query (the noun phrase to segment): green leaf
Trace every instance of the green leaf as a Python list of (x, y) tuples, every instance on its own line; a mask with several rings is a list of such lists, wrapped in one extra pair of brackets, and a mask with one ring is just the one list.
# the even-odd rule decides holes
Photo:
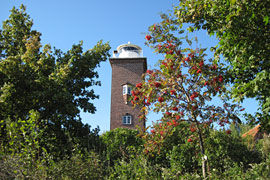
[(237, 0), (230, 0), (231, 5), (234, 5), (236, 1)]
[(270, 17), (266, 16), (264, 18), (265, 25), (267, 25), (269, 20), (269, 18)]

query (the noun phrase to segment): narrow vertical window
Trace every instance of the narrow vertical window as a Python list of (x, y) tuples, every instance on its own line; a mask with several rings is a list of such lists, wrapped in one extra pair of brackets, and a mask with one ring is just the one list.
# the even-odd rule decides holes
[(130, 95), (131, 95), (131, 88), (132, 90), (131, 86), (128, 86), (127, 89), (127, 94)]
[(124, 85), (123, 88), (123, 95), (127, 94), (127, 87), (126, 86), (128, 85)]
[(126, 124), (126, 116), (123, 116), (122, 119), (122, 123), (125, 124)]
[(131, 95), (132, 86), (131, 85), (127, 85), (127, 84), (123, 86), (123, 95)]

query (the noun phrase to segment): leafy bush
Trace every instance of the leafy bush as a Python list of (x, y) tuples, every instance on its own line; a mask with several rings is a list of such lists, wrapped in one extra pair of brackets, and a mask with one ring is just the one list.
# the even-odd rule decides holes
[(50, 154), (56, 159), (54, 160), (59, 160), (64, 158), (67, 156), (72, 156), (72, 153), (74, 153), (74, 149), (79, 150), (77, 151), (88, 153), (86, 152), (92, 151), (99, 152), (101, 147), (101, 144), (99, 136), (99, 128), (89, 129), (92, 127), (87, 124), (84, 124), (80, 121), (76, 121), (70, 120), (69, 124), (71, 124), (70, 126), (62, 127), (57, 130), (52, 130), (53, 127), (50, 126), (50, 124), (44, 133), (41, 143), (41, 146), (45, 147)]
[(103, 153), (106, 160), (109, 164), (107, 165), (112, 165), (115, 160), (119, 160), (123, 158), (125, 159), (129, 159), (134, 153), (140, 150), (143, 143), (143, 141), (140, 137), (136, 136), (138, 135), (138, 131), (124, 128), (118, 128), (111, 131), (109, 131), (102, 135), (101, 138), (102, 144), (103, 142), (104, 149)]
[(0, 151), (0, 174), (2, 178), (7, 179), (45, 179), (47, 170), (51, 161), (50, 157), (45, 148), (41, 147), (40, 144), (45, 128), (41, 129), (38, 124), (39, 118), (39, 113), (34, 111), (30, 111), (29, 115), (27, 120), (20, 120), (13, 122), (8, 119), (1, 121), (1, 126), (6, 126), (6, 140), (1, 142), (2, 145)]
[(270, 154), (270, 136), (268, 135), (264, 135), (263, 139), (258, 140), (257, 144), (256, 145), (256, 149), (260, 152), (261, 152), (263, 156), (265, 159), (269, 158)]
[(252, 168), (247, 171), (246, 174), (246, 179), (257, 179), (261, 180), (270, 179), (270, 157), (267, 158), (269, 159), (265, 159), (267, 160), (259, 164), (251, 164)]
[(161, 179), (161, 176), (160, 167), (157, 165), (150, 164), (148, 160), (142, 155), (139, 155), (135, 157), (128, 160), (130, 161), (121, 160), (116, 163), (115, 164), (108, 178), (109, 180), (113, 180), (118, 179), (122, 180), (141, 179)]
[(248, 168), (250, 163), (257, 163), (261, 161), (260, 154), (259, 154), (255, 151), (253, 151), (249, 150), (247, 146), (243, 143), (242, 138), (239, 136), (232, 136), (229, 134), (227, 134), (223, 131), (212, 130), (209, 136), (209, 138), (207, 138), (205, 143), (206, 147), (206, 153), (208, 157), (208, 161), (209, 163), (210, 169), (214, 169), (218, 171), (223, 172), (234, 165), (236, 162), (239, 166), (243, 165), (244, 170)]
[(178, 175), (182, 175), (186, 173), (199, 173), (199, 171), (201, 170), (201, 166), (200, 168), (199, 163), (200, 157), (198, 153), (198, 148), (196, 151), (196, 148), (194, 144), (190, 144), (189, 142), (184, 143), (186, 144), (177, 145), (179, 146), (174, 146), (173, 148), (168, 155), (169, 155), (171, 172)]
[(72, 158), (66, 158), (55, 163), (51, 166), (48, 173), (52, 179), (56, 179), (71, 180), (75, 179), (86, 180), (97, 180), (104, 179), (104, 168), (102, 163), (100, 160), (98, 155), (94, 152), (90, 152), (84, 155), (83, 155), (79, 153), (75, 153), (70, 157)]

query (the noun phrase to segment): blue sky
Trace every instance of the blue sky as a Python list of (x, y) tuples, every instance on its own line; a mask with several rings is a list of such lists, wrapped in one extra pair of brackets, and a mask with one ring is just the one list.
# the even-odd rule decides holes
[[(33, 28), (42, 33), (42, 44), (49, 44), (63, 51), (69, 50), (73, 44), (77, 44), (81, 39), (84, 43), (84, 50), (90, 49), (101, 39), (105, 42), (109, 42), (112, 48), (110, 53), (121, 44), (125, 44), (129, 41), (133, 44), (140, 46), (143, 50), (143, 55), (147, 57), (148, 65), (152, 68), (160, 57), (153, 53), (151, 49), (144, 45), (145, 40), (144, 38), (149, 26), (160, 21), (159, 13), (166, 13), (171, 10), (173, 5), (177, 5), (178, 0), (137, 0), (135, 1), (125, 0), (48, 0), (44, 1), (38, 0), (2, 0), (0, 3), (0, 20), (1, 22), (7, 19), (13, 6), (19, 8), (20, 4), (24, 4), (27, 8), (27, 12), (34, 21)], [(81, 113), (82, 118), (84, 123), (88, 123), (93, 127), (99, 126), (102, 132), (109, 130), (110, 122), (110, 99), (111, 77), (111, 69), (109, 61), (102, 63), (98, 70), (102, 86), (94, 88), (95, 92), (100, 95), (100, 99), (93, 101), (97, 109), (96, 114)], [(199, 43), (204, 47), (210, 47), (218, 42), (216, 39), (208, 37), (206, 33), (202, 31), (195, 34), (199, 37)], [(256, 111), (256, 102), (249, 100), (244, 102), (244, 107), (250, 112)], [(151, 119), (150, 122), (156, 119)]]

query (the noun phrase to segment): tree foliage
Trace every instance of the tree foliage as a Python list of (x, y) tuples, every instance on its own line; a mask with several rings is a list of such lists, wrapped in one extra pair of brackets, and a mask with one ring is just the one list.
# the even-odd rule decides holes
[[(52, 49), (50, 45), (41, 46), (41, 33), (35, 30), (32, 30), (33, 22), (25, 11), (25, 6), (21, 5), (20, 9), (13, 8), (9, 17), (3, 24), (0, 34), (0, 115), (0, 119), (4, 120), (8, 118), (15, 122), (18, 119), (28, 119), (30, 110), (36, 110), (40, 115), (40, 120), (47, 120), (42, 122), (36, 122), (48, 126), (48, 131), (57, 136), (66, 133), (63, 131), (69, 131), (73, 133), (80, 131), (77, 127), (82, 126), (79, 114), (81, 109), (85, 112), (94, 113), (96, 109), (91, 100), (98, 98), (91, 86), (100, 85), (100, 81), (97, 80), (99, 74), (95, 69), (99, 66), (101, 62), (106, 60), (109, 55), (109, 51), (110, 47), (108, 43), (99, 42), (91, 49), (84, 52), (82, 47), (83, 43), (73, 45), (71, 49), (66, 52), (56, 49)], [(2, 136), (4, 133), (4, 125), (2, 131)]]
[[(132, 92), (134, 98), (132, 103), (140, 106), (143, 113), (142, 119), (151, 111), (157, 112), (162, 114), (161, 120), (153, 126), (151, 137), (148, 142), (149, 147), (148, 151), (155, 151), (159, 149), (166, 137), (174, 131), (175, 127), (184, 122), (189, 123), (193, 135), (187, 136), (187, 142), (199, 144), (202, 161), (203, 175), (205, 178), (206, 172), (204, 139), (203, 130), (204, 128), (215, 123), (223, 127), (231, 122), (240, 123), (240, 119), (236, 116), (239, 106), (236, 104), (230, 104), (225, 94), (226, 90), (224, 79), (226, 77), (224, 65), (217, 63), (219, 59), (207, 59), (204, 48), (193, 49), (189, 48), (184, 48), (182, 45), (184, 31), (179, 26), (178, 19), (173, 16), (163, 15), (161, 22), (150, 27), (150, 34), (146, 35), (147, 43), (158, 53), (164, 55), (164, 59), (158, 61), (159, 69), (149, 70), (145, 73), (142, 83), (137, 84), (135, 89)], [(188, 43), (193, 43), (187, 37), (186, 39)], [(215, 102), (219, 100), (219, 105)]]
[(216, 56), (221, 55), (224, 57), (229, 64), (227, 74), (233, 84), (232, 94), (235, 99), (241, 101), (245, 98), (256, 98), (259, 102), (261, 112), (257, 112), (256, 117), (264, 129), (270, 129), (269, 119), (270, 117), (270, 65), (269, 61), (270, 51), (270, 25), (269, 18), (270, 10), (269, 5), (270, 1), (268, 0), (263, 1), (245, 0), (238, 1), (232, 0), (219, 0), (215, 1), (209, 0), (181, 0), (175, 9), (174, 13), (177, 17), (179, 25), (181, 26), (185, 23), (189, 23), (188, 28), (191, 32), (196, 30), (205, 29), (209, 35), (214, 35), (219, 39), (219, 43), (213, 48)]

